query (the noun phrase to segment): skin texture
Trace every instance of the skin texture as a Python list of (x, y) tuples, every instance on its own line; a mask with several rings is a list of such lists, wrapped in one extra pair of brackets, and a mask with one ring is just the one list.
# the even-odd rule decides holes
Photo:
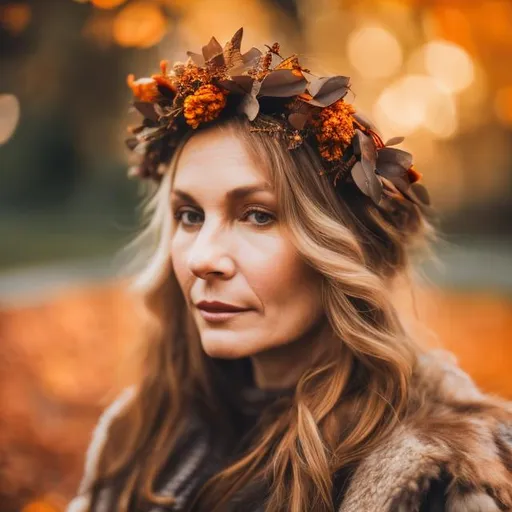
[[(230, 190), (247, 185), (270, 185), (266, 171), (253, 162), (241, 143), (236, 137), (217, 130), (196, 133), (186, 144), (178, 162), (173, 182), (170, 201), (173, 223), (171, 249), (174, 271), (199, 332), (203, 348), (209, 356), (230, 359), (251, 356), (256, 384), (263, 388), (277, 388), (293, 385), (305, 367), (313, 361), (313, 350), (325, 328), (321, 299), (321, 276), (303, 261), (289, 238), (283, 221), (278, 218), (278, 206), (271, 188), (238, 198), (225, 196)], [(214, 300), (252, 309), (222, 323), (212, 323), (204, 319), (195, 305), (202, 300)], [(188, 193), (194, 200), (177, 196), (178, 190)]]

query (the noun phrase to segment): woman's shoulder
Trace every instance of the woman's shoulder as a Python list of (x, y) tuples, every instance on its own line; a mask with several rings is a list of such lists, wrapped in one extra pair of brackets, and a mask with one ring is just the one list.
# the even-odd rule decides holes
[(365, 510), (387, 510), (466, 512), (512, 510), (512, 403), (482, 393), (467, 374), (459, 368), (453, 355), (448, 352), (436, 350), (421, 354), (412, 379), (410, 412), (388, 439), (364, 460), (356, 470), (339, 512), (349, 512)]
[(136, 385), (125, 387), (110, 404), (102, 412), (92, 432), (91, 438), (85, 456), (85, 460), (83, 474), (78, 489), (77, 495), (67, 506), (66, 512), (81, 512), (87, 509), (90, 497), (88, 492), (91, 484), (96, 476), (98, 462), (102, 450), (107, 440), (109, 429), (113, 421), (130, 403), (136, 395)]

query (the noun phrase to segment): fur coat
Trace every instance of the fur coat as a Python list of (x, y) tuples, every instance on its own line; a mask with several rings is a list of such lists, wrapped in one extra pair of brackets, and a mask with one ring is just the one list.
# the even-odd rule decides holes
[[(489, 512), (512, 511), (512, 403), (481, 393), (467, 374), (458, 367), (452, 353), (435, 350), (422, 355), (413, 377), (411, 392), (411, 414), (398, 426), (390, 437), (358, 465), (345, 492), (338, 512)], [(99, 454), (107, 438), (109, 425), (114, 417), (130, 402), (136, 391), (131, 387), (126, 389), (103, 413), (95, 429), (86, 456), (85, 469), (77, 497), (68, 505), (67, 512), (84, 512), (89, 501), (88, 488), (94, 476)], [(199, 458), (191, 456), (176, 473), (171, 484), (182, 481), (199, 462)]]

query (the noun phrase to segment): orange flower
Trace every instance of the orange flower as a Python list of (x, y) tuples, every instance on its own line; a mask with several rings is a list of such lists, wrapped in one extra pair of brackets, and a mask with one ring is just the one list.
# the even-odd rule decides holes
[(407, 172), (408, 177), (411, 184), (416, 182), (420, 180), (421, 179), (423, 175), (418, 171), (414, 168), (414, 165), (411, 165)]
[(323, 158), (329, 161), (336, 160), (342, 157), (344, 149), (350, 144), (355, 132), (352, 114), (356, 113), (352, 105), (345, 103), (342, 98), (328, 107), (324, 108), (312, 122), (313, 125), (316, 129), (316, 137), (319, 144), (319, 149)]
[(161, 74), (153, 74), (151, 78), (155, 81), (158, 86), (164, 87), (170, 90), (175, 94), (177, 89), (175, 84), (169, 76), (167, 72), (168, 61), (162, 60), (160, 63)]
[(184, 116), (188, 125), (195, 129), (202, 123), (211, 121), (217, 118), (226, 104), (227, 91), (224, 91), (212, 84), (207, 84), (200, 87), (192, 94), (187, 96), (184, 101)]
[(127, 78), (127, 82), (128, 86), (132, 89), (133, 93), (140, 101), (147, 102), (153, 102), (159, 97), (159, 92), (157, 86), (157, 82), (152, 78), (142, 78), (135, 80), (133, 74), (129, 74)]

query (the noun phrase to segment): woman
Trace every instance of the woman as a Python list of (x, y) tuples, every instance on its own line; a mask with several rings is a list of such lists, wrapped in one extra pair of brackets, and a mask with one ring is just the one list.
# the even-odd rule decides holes
[(282, 60), (277, 43), (264, 54), (255, 49), (240, 53), (242, 29), (222, 48), (213, 37), (201, 55), (190, 53), (187, 64), (161, 65), (161, 72), (147, 79), (127, 79), (144, 120), (127, 144), (144, 158), (131, 174), (158, 183), (148, 209), (152, 219), (137, 241), (154, 251), (136, 282), (151, 318), (142, 382), (126, 389), (101, 417), (89, 448), (83, 481), (68, 511), (141, 510), (248, 511), (498, 511), (512, 508), (512, 409), (506, 402), (483, 395), (447, 353), (423, 352), (403, 326), (390, 298), (394, 281), (410, 272), (412, 251), (424, 247), (434, 238), (428, 195), (408, 153), (391, 147), (402, 139), (383, 143), (375, 128), (343, 100), (350, 87), (348, 77), (313, 77), (293, 56)]

